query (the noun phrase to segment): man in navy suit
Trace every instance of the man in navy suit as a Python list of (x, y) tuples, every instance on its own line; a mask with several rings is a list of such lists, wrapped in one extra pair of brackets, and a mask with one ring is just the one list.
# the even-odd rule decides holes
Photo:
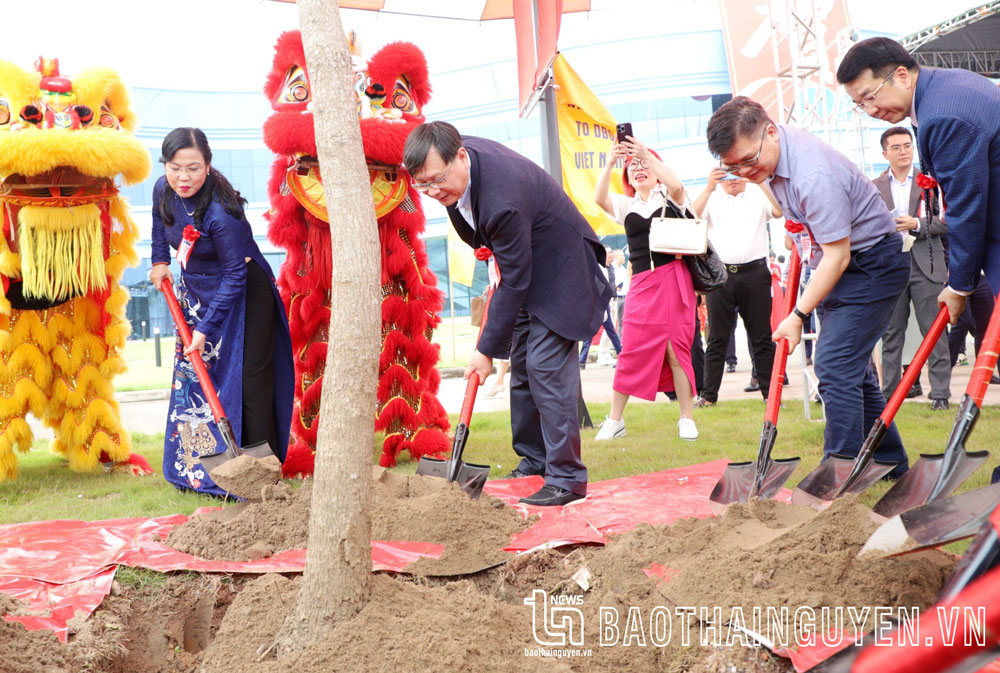
[(561, 188), (543, 169), (524, 157), (491, 140), (461, 136), (452, 124), (431, 121), (418, 127), (409, 135), (404, 148), (404, 166), (414, 179), (414, 187), (445, 206), (457, 234), (473, 248), (485, 246), (493, 252), (501, 280), (492, 297), (478, 345), (464, 373), (467, 379), (474, 371), (483, 383), (492, 370), (492, 358), (511, 355), (511, 423), (513, 448), (522, 460), (508, 478), (542, 474), (546, 485), (521, 502), (537, 505), (563, 505), (586, 496), (587, 470), (582, 461), (577, 402), (580, 387), (577, 342), (594, 337), (614, 291), (602, 271), (606, 252), (591, 228)]
[(858, 108), (871, 116), (894, 124), (908, 118), (915, 129), (921, 165), (939, 183), (947, 210), (946, 218), (949, 241), (949, 284), (939, 293), (938, 302), (947, 306), (954, 324), (964, 309), (967, 298), (976, 285), (983, 269), (994, 296), (1000, 289), (1000, 89), (987, 78), (959, 69), (921, 68), (910, 54), (895, 40), (879, 37), (861, 41), (849, 50), (838, 69), (837, 78)]

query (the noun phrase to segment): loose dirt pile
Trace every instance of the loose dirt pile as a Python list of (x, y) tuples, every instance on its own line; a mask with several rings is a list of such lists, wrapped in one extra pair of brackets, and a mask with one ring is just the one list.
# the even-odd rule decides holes
[[(423, 559), (409, 566), (406, 571), (422, 575), (455, 575), (472, 573), (504, 562), (512, 556), (500, 550), (510, 542), (511, 536), (529, 527), (533, 522), (487, 493), (474, 502), (456, 486), (441, 479), (402, 475), (375, 467), (372, 500), (372, 537), (376, 540), (429, 542), (444, 545), (446, 549), (440, 559)], [(166, 543), (175, 549), (207, 559), (243, 561), (267, 557), (284, 550), (302, 548), (307, 545), (309, 513), (312, 495), (312, 481), (307, 481), (298, 489), (273, 487), (265, 491), (266, 501), (259, 503), (241, 503), (193, 517), (171, 531)]]
[[(937, 550), (891, 559), (860, 561), (854, 557), (874, 527), (866, 507), (844, 498), (822, 513), (769, 501), (731, 506), (721, 519), (684, 520), (668, 527), (642, 526), (612, 539), (607, 546), (543, 551), (512, 558), (504, 565), (461, 579), (383, 574), (374, 576), (371, 600), (355, 618), (334, 628), (319, 644), (285, 658), (256, 660), (270, 645), (296, 600), (302, 579), (271, 575), (231, 583), (211, 578), (171, 579), (167, 591), (129, 603), (112, 596), (66, 648), (47, 633), (26, 634), (20, 626), (0, 623), (0, 661), (16, 672), (84, 670), (139, 673), (302, 673), (465, 670), (504, 673), (540, 672), (705, 673), (788, 673), (791, 664), (758, 647), (726, 646), (730, 608), (739, 607), (749, 616), (754, 607), (820, 608), (842, 606), (927, 607), (954, 566), (954, 558)], [(505, 509), (491, 504), (422, 499), (450, 497), (448, 489), (419, 493), (423, 483), (396, 476), (379, 481), (383, 499), (396, 500), (400, 510), (421, 510), (409, 520), (398, 510), (380, 510), (382, 530), (413, 539), (438, 530), (438, 520), (453, 508), (486, 519)], [(510, 536), (525, 522), (498, 518), (491, 528), (478, 519), (451, 534), (473, 543), (478, 533)], [(581, 629), (582, 644), (551, 645), (541, 654), (539, 641), (554, 638), (540, 627), (545, 622), (557, 633), (563, 623)], [(657, 611), (672, 614), (672, 630), (666, 643), (654, 624)], [(676, 607), (709, 608), (705, 621), (679, 619)], [(88, 630), (104, 648), (99, 656), (80, 644)], [(565, 623), (544, 616), (556, 604), (568, 609)], [(715, 607), (721, 608), (722, 621), (712, 624)], [(421, 509), (432, 502), (441, 509)]]

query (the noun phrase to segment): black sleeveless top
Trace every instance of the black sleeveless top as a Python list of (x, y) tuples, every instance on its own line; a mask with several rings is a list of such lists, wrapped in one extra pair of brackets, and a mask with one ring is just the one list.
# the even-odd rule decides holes
[[(654, 217), (660, 217), (662, 210), (658, 208), (650, 217), (644, 217), (635, 212), (630, 212), (625, 216), (624, 225), (628, 243), (633, 274), (651, 270), (654, 264), (658, 267), (676, 260), (676, 256), (671, 254), (655, 253), (650, 254), (648, 241), (651, 221)], [(667, 200), (664, 216), (670, 218), (684, 218), (685, 216), (675, 204)]]

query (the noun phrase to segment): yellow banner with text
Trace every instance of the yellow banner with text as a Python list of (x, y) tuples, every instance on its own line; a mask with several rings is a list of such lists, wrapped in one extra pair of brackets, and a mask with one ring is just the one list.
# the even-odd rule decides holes
[[(563, 184), (564, 189), (598, 235), (621, 234), (624, 230), (594, 202), (594, 191), (598, 178), (607, 165), (609, 150), (615, 139), (616, 121), (570, 66), (562, 54), (558, 54), (553, 64), (553, 72), (556, 85), (556, 102)], [(610, 179), (610, 191), (622, 193), (620, 162), (613, 170)]]

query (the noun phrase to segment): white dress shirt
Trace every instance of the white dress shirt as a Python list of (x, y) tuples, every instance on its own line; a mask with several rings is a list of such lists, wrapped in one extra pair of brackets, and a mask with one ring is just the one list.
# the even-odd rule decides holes
[(771, 214), (771, 203), (758, 185), (748, 184), (742, 193), (731, 196), (720, 186), (710, 195), (705, 208), (705, 217), (709, 222), (708, 233), (710, 242), (724, 264), (742, 264), (766, 258), (768, 253), (767, 229)]

